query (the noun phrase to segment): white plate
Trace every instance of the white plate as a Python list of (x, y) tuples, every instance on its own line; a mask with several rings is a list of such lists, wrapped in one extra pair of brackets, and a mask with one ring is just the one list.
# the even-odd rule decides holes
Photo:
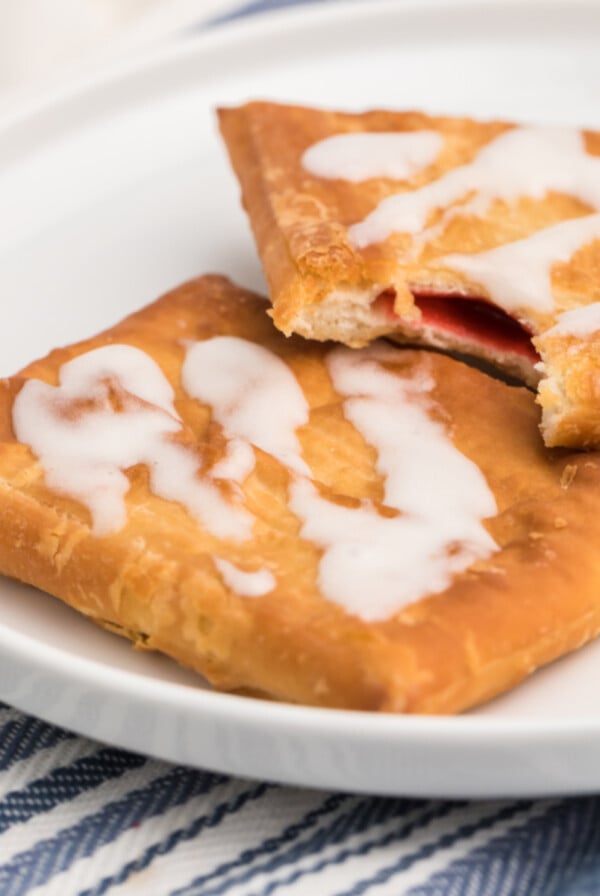
[[(205, 271), (224, 271), (251, 288), (264, 285), (234, 181), (215, 131), (211, 107), (259, 96), (356, 108), (371, 105), (422, 107), (434, 111), (599, 126), (600, 101), (600, 9), (596, 2), (406, 2), (306, 8), (221, 29), (189, 43), (129, 62), (0, 121), (0, 294), (2, 298), (1, 373), (8, 373), (56, 345), (89, 335), (190, 276)], [(391, 717), (286, 706), (213, 693), (165, 658), (139, 654), (42, 593), (5, 581), (0, 586), (0, 697), (16, 706), (90, 736), (175, 761), (298, 784), (395, 794), (484, 796), (592, 791), (600, 788), (600, 698), (600, 643), (551, 666), (506, 697), (461, 718)]]

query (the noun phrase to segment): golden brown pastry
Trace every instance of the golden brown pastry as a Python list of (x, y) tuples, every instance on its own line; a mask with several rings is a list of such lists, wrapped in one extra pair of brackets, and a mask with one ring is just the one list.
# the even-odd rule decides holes
[(399, 712), (453, 713), (509, 689), (539, 666), (595, 637), (600, 627), (600, 458), (596, 454), (547, 453), (537, 435), (538, 411), (529, 391), (510, 387), (442, 354), (377, 344), (361, 350), (283, 338), (264, 312), (264, 300), (215, 275), (188, 283), (97, 337), (53, 352), (0, 385), (0, 571), (50, 592), (103, 626), (172, 657), (206, 676), (215, 686), (316, 705)]
[[(535, 387), (541, 378), (542, 431), (547, 446), (600, 446), (600, 133), (429, 116), (418, 112), (373, 111), (355, 114), (255, 102), (237, 108), (220, 110), (220, 126), (238, 177), (270, 289), (275, 324), (285, 333), (361, 346), (382, 335), (413, 344), (426, 344), (478, 356)], [(545, 334), (575, 309), (583, 309), (576, 331), (567, 337), (554, 330), (549, 344)], [(572, 351), (577, 353), (576, 370), (566, 358)]]

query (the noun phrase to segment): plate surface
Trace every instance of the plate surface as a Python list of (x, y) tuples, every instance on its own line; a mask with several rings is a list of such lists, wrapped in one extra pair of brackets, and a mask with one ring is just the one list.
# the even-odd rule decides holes
[[(405, 0), (398, 5), (389, 2), (311, 7), (229, 26), (194, 40), (123, 64), (5, 117), (0, 123), (0, 374), (8, 374), (57, 345), (91, 335), (191, 276), (208, 271), (225, 272), (248, 287), (263, 288), (262, 277), (235, 183), (216, 133), (212, 109), (217, 104), (261, 97), (351, 108), (370, 106), (413, 107), (438, 112), (600, 127), (600, 8), (595, 1), (470, 3)], [(390, 794), (488, 796), (592, 791), (600, 788), (600, 697), (600, 642), (542, 671), (514, 692), (460, 718), (391, 717), (293, 707), (214, 693), (165, 658), (140, 654), (40, 592), (4, 580), (0, 584), (0, 699), (91, 737), (179, 762), (292, 783)]]

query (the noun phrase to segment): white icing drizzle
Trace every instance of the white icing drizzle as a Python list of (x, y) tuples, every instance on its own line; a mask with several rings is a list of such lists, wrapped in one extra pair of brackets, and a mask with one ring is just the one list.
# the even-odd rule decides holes
[(377, 346), (359, 353), (343, 348), (332, 350), (327, 361), (336, 391), (345, 397), (344, 414), (378, 452), (377, 470), (385, 479), (385, 505), (398, 511), (398, 517), (384, 517), (367, 504), (351, 511), (318, 498), (303, 482), (295, 485), (291, 506), (304, 520), (303, 535), (312, 539), (324, 549), (320, 572), (320, 585), (326, 596), (368, 621), (384, 619), (416, 599), (448, 588), (453, 576), (498, 548), (480, 521), (497, 513), (495, 499), (478, 467), (455, 448), (441, 424), (432, 418), (433, 407), (429, 393), (434, 384), (424, 366), (409, 378), (387, 371), (381, 362), (394, 359), (394, 352)]
[[(147, 465), (152, 492), (164, 499), (180, 503), (218, 537), (247, 538), (250, 534), (252, 521), (249, 514), (227, 502), (212, 483), (202, 481), (198, 476), (198, 461), (194, 453), (173, 441), (172, 436), (182, 429), (182, 423), (173, 405), (174, 393), (168, 381), (155, 361), (139, 349), (126, 345), (113, 344), (101, 347), (76, 357), (61, 367), (57, 387), (32, 379), (24, 384), (13, 404), (13, 426), (18, 440), (30, 446), (42, 465), (48, 486), (79, 501), (90, 510), (95, 535), (105, 535), (119, 530), (126, 522), (125, 496), (130, 486), (125, 470), (139, 464)], [(111, 394), (117, 398), (121, 408), (116, 411), (111, 400)]]
[(227, 442), (225, 455), (215, 464), (210, 472), (213, 478), (233, 481), (241, 484), (255, 467), (255, 456), (251, 445), (244, 440), (234, 438)]
[(227, 453), (226, 472), (240, 482), (252, 469), (248, 452), (241, 445), (253, 445), (276, 457), (282, 464), (302, 475), (311, 475), (300, 455), (295, 430), (308, 420), (308, 412), (304, 396), (291, 370), (273, 353), (259, 345), (237, 337), (222, 336), (195, 343), (188, 350), (182, 371), (183, 387), (191, 397), (211, 406), (214, 417), (220, 423), (227, 438), (235, 441), (235, 454)]
[(431, 418), (430, 377), (424, 373), (409, 378), (387, 371), (382, 363), (398, 356), (378, 346), (359, 352), (339, 348), (330, 353), (328, 363), (336, 390), (345, 397), (344, 408), (349, 419), (378, 451), (378, 470), (385, 478), (385, 502), (399, 513), (393, 517), (384, 516), (368, 501), (356, 508), (343, 507), (321, 496), (302, 457), (296, 429), (308, 420), (309, 408), (300, 387), (286, 364), (265, 348), (230, 337), (221, 337), (191, 346), (184, 367), (184, 386), (189, 393), (212, 404), (214, 415), (228, 437), (257, 445), (290, 468), (290, 507), (302, 522), (301, 534), (323, 549), (318, 583), (325, 597), (366, 620), (384, 619), (419, 597), (445, 589), (455, 574), (497, 548), (480, 521), (496, 512), (495, 501), (479, 469), (455, 448), (441, 424)]
[(545, 332), (543, 336), (552, 336), (565, 335), (581, 337), (585, 337), (600, 332), (600, 301), (589, 305), (574, 309), (564, 312), (557, 317), (557, 323), (550, 329)]
[(523, 197), (542, 198), (551, 190), (573, 196), (595, 208), (600, 208), (600, 158), (586, 153), (582, 132), (574, 130), (545, 127), (511, 128), (485, 146), (471, 163), (452, 169), (436, 180), (416, 190), (396, 194), (382, 200), (375, 210), (349, 230), (349, 237), (359, 249), (383, 241), (392, 233), (422, 234), (431, 212), (438, 208), (447, 208), (441, 226), (456, 214), (484, 215), (495, 198), (511, 202)]
[(302, 156), (302, 165), (310, 173), (323, 178), (338, 178), (354, 182), (358, 182), (373, 178), (387, 178), (404, 180), (428, 166), (435, 160), (443, 145), (443, 139), (437, 131), (423, 130), (403, 132), (364, 132), (338, 134), (322, 140), (308, 148)]
[(596, 240), (600, 240), (600, 213), (565, 221), (537, 232), (527, 238), (513, 242), (485, 252), (473, 254), (452, 254), (438, 260), (437, 265), (460, 271), (485, 289), (494, 302), (508, 312), (524, 309), (532, 309), (541, 313), (553, 311), (555, 306), (552, 290), (551, 277), (552, 266), (559, 262), (567, 262), (580, 249)]
[[(209, 404), (229, 443), (219, 474), (241, 481), (253, 467), (255, 446), (275, 457), (290, 470), (290, 506), (301, 522), (301, 534), (323, 549), (318, 582), (325, 597), (366, 620), (384, 619), (414, 600), (447, 587), (454, 575), (497, 548), (480, 521), (496, 512), (495, 501), (479, 469), (455, 448), (441, 424), (432, 418), (431, 380), (425, 369), (409, 377), (387, 370), (384, 364), (396, 360), (396, 353), (378, 346), (359, 352), (338, 348), (329, 353), (328, 365), (336, 391), (344, 397), (344, 414), (378, 452), (377, 468), (385, 483), (385, 503), (398, 514), (384, 517), (369, 500), (356, 507), (343, 507), (321, 495), (303, 458), (296, 430), (309, 420), (309, 407), (294, 374), (282, 360), (263, 347), (234, 337), (219, 337), (189, 346), (181, 376), (189, 395)], [(137, 464), (147, 465), (151, 489), (159, 496), (182, 504), (218, 537), (248, 538), (251, 533), (251, 516), (225, 500), (213, 482), (199, 479), (197, 456), (172, 439), (183, 425), (173, 405), (173, 391), (157, 364), (146, 353), (127, 345), (110, 345), (87, 352), (62, 366), (56, 388), (38, 380), (27, 381), (12, 406), (16, 438), (30, 446), (42, 464), (48, 485), (82, 502), (90, 510), (96, 535), (117, 531), (126, 521), (125, 497), (130, 485), (124, 471)], [(239, 594), (259, 597), (276, 584), (270, 570), (245, 571), (219, 557), (214, 560), (226, 583)]]
[(259, 597), (273, 590), (276, 584), (275, 578), (269, 570), (265, 569), (254, 571), (247, 571), (222, 558), (214, 557), (212, 558), (226, 585), (238, 595), (252, 598)]

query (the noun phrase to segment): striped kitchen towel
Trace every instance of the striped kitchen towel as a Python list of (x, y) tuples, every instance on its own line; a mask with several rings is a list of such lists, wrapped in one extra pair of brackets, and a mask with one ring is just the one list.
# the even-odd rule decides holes
[(6, 707), (0, 707), (0, 895), (5, 896), (103, 896), (268, 896), (277, 892), (289, 896), (493, 896), (584, 896), (600, 893), (600, 801), (596, 798), (478, 802), (396, 799), (317, 792), (242, 780), (156, 761), (78, 737)]

